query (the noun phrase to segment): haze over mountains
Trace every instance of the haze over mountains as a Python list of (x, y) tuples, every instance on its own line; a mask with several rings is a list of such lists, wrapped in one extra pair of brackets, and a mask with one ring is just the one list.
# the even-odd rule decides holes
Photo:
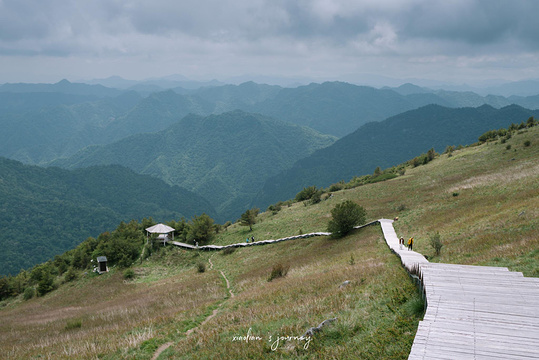
[(140, 173), (152, 175), (173, 184), (188, 188), (206, 198), (217, 210), (221, 215), (218, 220), (224, 221), (236, 218), (250, 206), (253, 198), (258, 192), (266, 179), (291, 166), (296, 161), (309, 155), (314, 151), (332, 144), (336, 138), (326, 135), (322, 135), (312, 129), (274, 120), (266, 117), (238, 111), (204, 117), (190, 114), (163, 131), (155, 133), (134, 135), (109, 145), (86, 148), (68, 159), (55, 161), (54, 165), (70, 168), (85, 167), (95, 165), (122, 164)]
[[(55, 252), (62, 252), (87, 236), (96, 235), (123, 220), (153, 216), (165, 221), (207, 213), (219, 222), (234, 221), (248, 208), (257, 207), (264, 209), (270, 204), (291, 198), (305, 186), (326, 187), (333, 183), (373, 172), (377, 166), (387, 168), (410, 159), (433, 147), (440, 152), (448, 145), (471, 144), (484, 132), (524, 121), (531, 116), (537, 117), (539, 106), (539, 91), (530, 93), (534, 80), (524, 84), (518, 96), (482, 95), (472, 92), (437, 90), (407, 84), (394, 88), (376, 88), (340, 82), (313, 83), (293, 88), (247, 82), (237, 85), (221, 84), (216, 81), (200, 84), (181, 77), (143, 83), (124, 82), (115, 89), (98, 84), (71, 83), (65, 80), (55, 84), (5, 84), (0, 86), (0, 156), (32, 165), (57, 166), (79, 170), (41, 169), (2, 159), (0, 177), (4, 202), (1, 209), (6, 214), (14, 207), (21, 210), (2, 226), (17, 230), (30, 223), (34, 225), (31, 237), (45, 244), (57, 240), (66, 229), (60, 225), (72, 213), (89, 221), (79, 225), (81, 231), (69, 235), (50, 248)], [(29, 236), (13, 231), (6, 235), (15, 240), (10, 252), (12, 258), (20, 258)], [(149, 203), (137, 200), (152, 192), (154, 200)], [(21, 268), (42, 260), (29, 257)], [(111, 194), (124, 194), (126, 200), (116, 201)], [(123, 80), (115, 78), (107, 82), (120, 84)], [(138, 190), (128, 185), (142, 183)], [(134, 172), (152, 176), (140, 178)], [(57, 220), (53, 215), (60, 203)]]

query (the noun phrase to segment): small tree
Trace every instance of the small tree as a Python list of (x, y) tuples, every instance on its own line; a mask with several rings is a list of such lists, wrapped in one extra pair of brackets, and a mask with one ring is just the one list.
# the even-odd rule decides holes
[(366, 210), (361, 206), (349, 200), (348, 200), (336, 205), (331, 212), (332, 218), (328, 224), (328, 231), (332, 233), (334, 237), (342, 237), (352, 231), (354, 227), (365, 223), (366, 217)]
[(240, 225), (245, 226), (249, 226), (250, 230), (251, 231), (252, 231), (252, 227), (256, 222), (256, 217), (258, 216), (259, 210), (258, 208), (255, 208), (248, 210), (241, 215), (240, 221)]
[(435, 251), (435, 255), (438, 256), (440, 255), (441, 249), (443, 246), (442, 242), (441, 241), (440, 235), (437, 231), (437, 233), (431, 236), (430, 237), (429, 241), (431, 246)]
[(214, 220), (206, 214), (204, 213), (200, 216), (194, 216), (191, 221), (187, 237), (188, 241), (195, 242), (202, 244), (208, 243), (212, 241), (215, 236)]

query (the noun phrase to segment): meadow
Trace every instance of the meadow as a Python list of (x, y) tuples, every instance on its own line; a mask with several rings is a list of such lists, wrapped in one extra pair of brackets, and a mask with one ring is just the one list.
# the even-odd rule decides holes
[[(318, 237), (239, 249), (231, 253), (187, 251), (168, 246), (156, 252), (146, 261), (133, 265), (135, 277), (125, 280), (120, 269), (113, 268), (110, 273), (99, 276), (88, 274), (44, 296), (25, 301), (21, 297), (2, 302), (0, 310), (0, 351), (7, 359), (68, 359), (151, 359), (160, 344), (170, 344), (159, 359), (258, 358), (299, 359), (381, 358), (406, 359), (424, 308), (421, 295), (397, 258), (386, 246), (379, 226), (369, 226), (340, 239)], [(399, 216), (394, 225), (399, 236), (416, 238), (415, 249), (436, 262), (504, 266), (529, 276), (539, 277), (539, 128), (522, 131), (505, 142), (495, 141), (441, 155), (426, 165), (406, 168), (405, 174), (391, 180), (336, 192), (318, 204), (295, 203), (274, 214), (267, 212), (260, 214), (252, 232), (236, 223), (217, 235), (216, 245), (242, 242), (247, 236), (262, 240), (325, 230), (333, 207), (343, 200), (353, 200), (367, 209), (367, 221)], [(337, 319), (309, 340), (300, 337), (310, 328), (331, 317)], [(268, 281), (272, 268), (279, 263), (289, 268), (287, 275)], [(436, 256), (428, 240), (438, 232), (443, 244), (440, 255)], [(230, 296), (221, 270), (229, 281), (234, 298)], [(199, 263), (207, 264), (205, 273), (197, 271)], [(204, 322), (215, 310), (215, 316)]]

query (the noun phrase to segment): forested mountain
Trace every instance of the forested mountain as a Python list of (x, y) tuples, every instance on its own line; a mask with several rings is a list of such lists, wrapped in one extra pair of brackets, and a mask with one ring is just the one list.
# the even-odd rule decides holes
[(0, 126), (3, 130), (0, 136), (0, 155), (31, 164), (43, 164), (61, 157), (66, 157), (89, 145), (107, 144), (135, 134), (162, 131), (188, 114), (208, 115), (219, 114), (237, 109), (269, 116), (279, 120), (310, 127), (322, 133), (343, 137), (370, 121), (380, 121), (403, 112), (430, 104), (436, 104), (449, 107), (476, 107), (485, 104), (498, 108), (515, 103), (531, 109), (539, 108), (539, 96), (520, 97), (482, 96), (469, 92), (436, 91), (407, 84), (395, 89), (379, 89), (340, 82), (329, 82), (291, 88), (285, 88), (249, 82), (238, 85), (226, 85), (187, 90), (182, 88), (153, 93), (148, 96), (137, 93), (107, 88), (100, 85), (76, 84), (64, 80), (56, 84), (5, 84), (0, 87)]
[(430, 105), (403, 113), (381, 122), (373, 122), (363, 126), (351, 134), (340, 139), (331, 146), (317, 151), (310, 156), (296, 162), (292, 168), (268, 179), (254, 203), (260, 207), (291, 198), (304, 187), (315, 185), (319, 187), (325, 187), (342, 180), (349, 181), (352, 177), (373, 173), (376, 167), (387, 168), (406, 161), (433, 148), (440, 153), (449, 145), (466, 145), (476, 142), (479, 136), (489, 130), (507, 127), (512, 123), (519, 124), (531, 117), (539, 117), (539, 110), (530, 110), (514, 105), (498, 109), (486, 105), (476, 108), (465, 108), (455, 109), (434, 105)]
[(205, 212), (211, 216), (216, 216), (212, 206), (205, 199), (177, 186), (171, 186), (156, 178), (137, 174), (127, 168), (119, 166), (102, 166), (70, 171), (58, 168), (45, 168), (27, 165), (0, 157), (0, 246), (2, 253), (0, 260), (0, 274), (16, 273), (22, 268), (26, 268), (51, 258), (77, 245), (86, 238), (115, 228), (120, 221), (140, 220), (145, 217), (152, 217), (158, 221), (179, 220), (182, 216), (188, 219), (195, 215)]
[[(111, 137), (109, 126), (128, 112), (140, 100), (140, 96), (134, 92), (126, 92), (116, 97), (87, 102), (76, 102), (72, 104), (55, 104), (68, 98), (76, 100), (76, 96), (66, 95), (58, 93), (34, 93), (28, 94), (0, 93), (0, 126), (2, 130), (0, 134), (0, 155), (30, 164), (42, 164), (58, 158), (71, 155), (85, 146), (103, 143)], [(50, 102), (45, 106), (35, 109), (34, 102)], [(15, 97), (19, 98), (19, 102), (10, 101)]]
[(489, 96), (483, 97), (471, 92), (434, 91), (413, 86), (414, 90), (409, 89), (405, 85), (401, 91), (390, 89), (376, 89), (371, 87), (359, 86), (341, 82), (328, 82), (321, 84), (313, 84), (296, 88), (282, 89), (275, 96), (256, 104), (252, 107), (253, 111), (297, 124), (308, 126), (321, 132), (341, 137), (357, 130), (360, 126), (372, 121), (380, 121), (403, 112), (431, 104), (457, 108), (464, 107), (476, 107), (487, 104), (499, 108), (513, 104), (518, 104), (534, 109), (539, 108), (539, 98), (534, 96), (526, 97), (519, 97), (515, 96), (508, 99), (501, 96)]
[(291, 166), (296, 161), (334, 142), (334, 137), (319, 134), (311, 129), (278, 121), (259, 115), (238, 111), (204, 117), (193, 115), (187, 116), (166, 130), (157, 133), (135, 135), (109, 145), (90, 147), (67, 159), (56, 161), (55, 165), (71, 168), (110, 164), (121, 164), (141, 173), (156, 176), (171, 184), (176, 184), (191, 190), (208, 199), (220, 214), (218, 220), (234, 220), (246, 209), (267, 178)]

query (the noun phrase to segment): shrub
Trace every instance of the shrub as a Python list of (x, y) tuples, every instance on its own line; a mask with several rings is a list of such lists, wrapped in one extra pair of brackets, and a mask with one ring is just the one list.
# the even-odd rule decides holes
[(272, 212), (274, 215), (278, 213), (282, 208), (281, 204), (279, 203), (271, 205), (267, 208), (267, 210)]
[(287, 274), (289, 269), (289, 265), (284, 265), (280, 263), (273, 265), (270, 275), (268, 279), (268, 283), (274, 279), (281, 277), (285, 277)]
[(511, 149), (511, 145), (510, 144), (506, 146), (506, 150), (510, 150)]
[(324, 192), (322, 190), (318, 190), (311, 196), (310, 203), (312, 204), (316, 204), (320, 202), (321, 202), (321, 197)]
[(52, 275), (47, 271), (43, 271), (41, 278), (38, 282), (37, 291), (40, 296), (42, 296), (51, 291), (54, 289), (54, 279)]
[(314, 194), (318, 191), (316, 187), (317, 186), (311, 186), (309, 187), (304, 187), (302, 191), (298, 192), (295, 197), (295, 200), (298, 202), (307, 200), (311, 199)]
[(24, 290), (23, 297), (24, 300), (28, 300), (32, 299), (35, 295), (35, 289), (33, 287), (29, 287)]
[(69, 282), (77, 279), (77, 274), (74, 268), (72, 267), (70, 267), (68, 271), (66, 273), (64, 278), (66, 282)]
[(524, 143), (525, 148), (526, 147), (529, 147), (531, 144), (530, 140), (526, 140)]
[(79, 320), (68, 320), (64, 329), (64, 330), (68, 331), (69, 330), (78, 329), (82, 327), (82, 320), (78, 319)]
[(343, 237), (351, 231), (353, 230), (354, 226), (365, 224), (366, 212), (364, 208), (350, 200), (347, 200), (337, 205), (331, 211), (332, 218), (328, 224), (328, 231), (332, 233), (334, 237)]
[(206, 264), (203, 262), (198, 262), (197, 265), (197, 271), (200, 273), (204, 273), (206, 270)]
[(430, 235), (429, 242), (431, 246), (435, 251), (436, 256), (439, 256), (443, 245), (441, 241), (440, 235), (437, 231), (437, 233), (431, 236)]
[(133, 269), (129, 268), (123, 272), (123, 275), (124, 279), (133, 279), (135, 277), (135, 273)]
[(345, 187), (344, 181), (341, 181), (341, 182), (330, 185), (329, 190), (331, 192), (333, 192), (341, 190)]

